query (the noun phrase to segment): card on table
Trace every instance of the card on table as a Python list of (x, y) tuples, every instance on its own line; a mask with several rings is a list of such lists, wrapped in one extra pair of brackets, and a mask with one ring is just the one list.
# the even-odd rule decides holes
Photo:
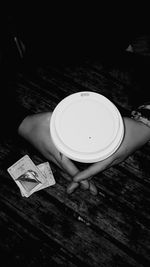
[(43, 162), (45, 163), (42, 163), (36, 166), (39, 168), (39, 169), (43, 174), (45, 178), (45, 182), (41, 185), (41, 187), (36, 190), (38, 191), (47, 187), (54, 185), (56, 183), (53, 175), (52, 171), (48, 162)]
[(45, 177), (38, 167), (35, 165), (28, 155), (26, 155), (23, 157), (15, 163), (10, 167), (7, 170), (13, 179), (20, 189), (21, 192), (23, 196), (29, 197), (32, 193), (36, 192), (45, 182)]
[[(42, 163), (38, 165), (36, 165), (42, 173), (43, 174), (45, 179), (44, 183), (42, 183), (40, 187), (35, 190), (38, 191), (53, 185), (56, 183), (53, 175), (52, 171), (48, 162), (43, 162), (45, 163)], [(21, 194), (23, 196), (25, 196), (22, 191)]]

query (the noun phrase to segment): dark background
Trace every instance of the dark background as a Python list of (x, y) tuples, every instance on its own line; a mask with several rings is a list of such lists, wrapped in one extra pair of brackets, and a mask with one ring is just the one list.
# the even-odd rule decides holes
[[(21, 108), (21, 113), (25, 109), (30, 113), (34, 113), (53, 110), (57, 103), (66, 96), (72, 93), (89, 90), (103, 94), (116, 104), (122, 114), (129, 116), (134, 104), (148, 100), (149, 84), (149, 25), (143, 19), (142, 9), (139, 14), (135, 7), (132, 12), (130, 5), (126, 7), (121, 2), (122, 8), (114, 13), (109, 4), (104, 12), (100, 5), (95, 9), (80, 6), (76, 4), (67, 7), (59, 4), (54, 7), (41, 5), (33, 7), (21, 3), (17, 8), (9, 7), (4, 18), (8, 25), (8, 35), (2, 26), (3, 38), (1, 44), (2, 65), (1, 71), (3, 83), (1, 87), (1, 133), (4, 137), (0, 142), (0, 252), (1, 266), (67, 266), (71, 267), (80, 266), (94, 266), (98, 267), (127, 266), (145, 267), (150, 265), (150, 170), (149, 166), (150, 158), (150, 147), (149, 143), (132, 155), (123, 163), (95, 176), (93, 180), (98, 188), (98, 196), (93, 196), (80, 188), (71, 195), (67, 195), (66, 190), (68, 183), (61, 175), (60, 171), (54, 164), (50, 163), (56, 181), (56, 185), (36, 193), (27, 199), (21, 197), (19, 190), (7, 172), (7, 168), (27, 153), (36, 165), (46, 160), (39, 153), (16, 133), (12, 134), (12, 126), (15, 119), (18, 115), (13, 100), (15, 95), (18, 104)], [(4, 134), (4, 122), (8, 122), (9, 135)], [(132, 44), (133, 52), (126, 52), (127, 44)]]

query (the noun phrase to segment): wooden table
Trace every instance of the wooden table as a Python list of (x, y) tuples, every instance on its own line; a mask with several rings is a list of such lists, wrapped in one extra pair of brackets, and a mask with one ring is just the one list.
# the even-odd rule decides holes
[[(1, 161), (0, 176), (1, 180), (0, 195), (0, 260), (4, 259), (2, 266), (67, 266), (71, 267), (80, 266), (110, 267), (131, 266), (150, 266), (150, 169), (149, 165), (150, 159), (150, 145), (148, 144), (128, 158), (126, 161), (95, 176), (94, 181), (98, 189), (98, 196), (90, 195), (89, 191), (84, 191), (80, 188), (70, 195), (66, 193), (68, 182), (63, 179), (56, 166), (50, 163), (56, 181), (55, 185), (35, 193), (28, 198), (22, 198), (19, 190), (5, 169), (27, 153), (36, 164), (46, 161), (39, 153), (23, 140), (18, 137), (15, 141), (11, 140), (4, 144), (0, 144), (1, 149), (0, 156)], [(99, 59), (85, 60), (74, 64), (58, 65), (42, 64), (29, 70), (22, 68), (18, 72), (15, 84), (10, 85), (17, 87), (18, 98), (22, 105), (34, 112), (53, 110), (59, 101), (71, 93), (89, 90), (103, 94), (115, 103), (123, 114), (129, 114), (132, 104), (131, 90), (136, 91), (136, 87), (132, 80), (132, 71), (128, 68), (123, 68), (118, 65), (106, 65)]]

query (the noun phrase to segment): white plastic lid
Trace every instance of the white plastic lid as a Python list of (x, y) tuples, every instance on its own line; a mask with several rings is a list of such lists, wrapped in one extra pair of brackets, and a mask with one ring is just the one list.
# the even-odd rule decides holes
[(57, 105), (52, 114), (50, 125), (50, 131), (52, 139), (54, 143), (58, 150), (69, 158), (78, 162), (91, 163), (103, 160), (108, 157), (117, 150), (122, 140), (124, 132), (124, 127), (121, 115), (116, 107), (112, 102), (102, 95), (97, 93), (86, 91), (88, 92), (81, 92), (72, 94), (65, 98)]

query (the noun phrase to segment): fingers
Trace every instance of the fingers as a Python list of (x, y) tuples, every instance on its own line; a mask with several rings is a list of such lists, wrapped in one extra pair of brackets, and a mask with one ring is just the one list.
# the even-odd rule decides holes
[[(59, 166), (61, 170), (65, 170), (60, 172), (64, 178), (69, 181), (72, 181), (71, 177), (75, 176), (79, 171), (75, 165), (66, 157), (62, 154), (60, 152), (59, 158), (60, 156), (59, 160), (57, 155), (57, 160), (53, 158), (53, 162), (55, 161), (57, 165), (58, 166)], [(77, 183), (73, 185), (68, 187), (67, 191), (71, 193), (72, 192), (79, 186), (79, 183)], [(89, 182), (87, 181), (83, 181), (82, 184), (82, 188), (85, 190), (89, 188)]]
[[(71, 177), (77, 176), (79, 175), (77, 174), (82, 174), (82, 172), (80, 173), (79, 172), (78, 168), (73, 164), (73, 162), (64, 155), (60, 153), (59, 152), (59, 157), (57, 157), (57, 161), (60, 166), (66, 171), (68, 175), (64, 175), (63, 173), (63, 177), (68, 180), (69, 180), (69, 176), (70, 175)], [(82, 179), (81, 178), (81, 183), (79, 184), (80, 181), (73, 182), (69, 185), (67, 189), (67, 193), (70, 194), (77, 189), (80, 184), (84, 190), (85, 190), (89, 189), (92, 194), (95, 195), (97, 194), (97, 189), (95, 185), (93, 183), (86, 180), (87, 181), (82, 181)], [(92, 176), (90, 175), (88, 175), (88, 178)]]
[[(89, 183), (88, 181), (83, 181), (80, 183), (76, 183), (72, 182), (72, 179), (72, 178), (68, 173), (63, 171), (61, 165), (53, 158), (54, 159), (50, 159), (60, 168), (60, 174), (68, 181), (73, 183), (70, 184), (67, 189), (67, 193), (70, 194), (74, 192), (74, 190), (76, 190), (80, 185), (81, 184), (83, 189), (86, 190), (90, 188)], [(92, 189), (92, 193), (94, 191), (92, 187), (91, 191)], [(76, 172), (78, 171), (77, 169)], [(72, 173), (72, 170), (71, 171)]]
[(61, 175), (68, 181), (71, 181), (71, 182), (67, 188), (67, 193), (69, 194), (73, 193), (80, 185), (83, 189), (83, 190), (87, 190), (89, 189), (93, 195), (96, 195), (97, 194), (97, 190), (95, 186), (95, 184), (94, 186), (91, 182), (87, 181), (82, 181), (79, 183), (72, 182), (72, 179), (69, 175), (61, 171), (60, 170)]
[[(66, 170), (72, 177), (76, 175), (76, 174), (80, 172), (79, 171), (75, 165), (66, 157), (62, 154), (61, 155), (61, 161), (62, 165)], [(97, 190), (95, 186), (91, 183), (90, 185), (89, 181), (81, 181), (81, 185), (84, 190), (90, 189), (90, 190), (92, 194), (96, 194)], [(74, 183), (74, 182), (70, 184), (67, 189), (67, 191), (70, 195), (80, 184), (78, 183)]]
[(88, 181), (83, 181), (79, 184), (80, 183), (72, 182), (71, 182), (67, 188), (67, 193), (70, 194), (74, 192), (77, 188), (80, 184), (81, 185), (81, 187), (85, 190), (86, 190), (90, 188), (90, 185)]
[(93, 182), (89, 182), (90, 188), (89, 189), (92, 195), (97, 195), (98, 193), (98, 191), (96, 187)]
[(67, 188), (67, 193), (70, 194), (74, 192), (80, 185), (83, 190), (87, 190), (89, 189), (93, 195), (96, 195), (97, 193), (97, 189), (95, 185), (93, 183), (86, 180), (84, 181), (82, 181), (79, 183), (72, 182), (72, 178), (66, 173), (65, 173), (62, 171), (60, 171), (60, 173), (63, 177), (64, 178), (68, 181), (71, 182)]
[(74, 182), (80, 182), (91, 177), (104, 170), (110, 166), (113, 160), (112, 157), (107, 158), (106, 160), (92, 164), (90, 167), (85, 170), (81, 172), (76, 174), (76, 175), (73, 179)]
[[(98, 193), (98, 191), (95, 185), (90, 181), (89, 183), (87, 180), (85, 184), (85, 181), (83, 181), (80, 183), (82, 188), (85, 190), (89, 189), (92, 195), (97, 195)], [(74, 192), (77, 188), (79, 185), (79, 183), (73, 182), (71, 183), (70, 184), (67, 189), (67, 193), (70, 194)]]
[[(81, 187), (85, 190), (89, 189), (92, 195), (97, 195), (98, 193), (98, 191), (96, 187), (92, 181), (85, 180), (87, 181), (84, 180), (80, 182)], [(84, 183), (87, 182), (87, 184)]]
[(79, 185), (79, 183), (73, 182), (71, 183), (70, 184), (67, 188), (67, 193), (70, 194), (74, 192), (77, 188)]
[(90, 184), (88, 180), (84, 180), (86, 181), (82, 181), (81, 180), (80, 185), (84, 190), (86, 190), (90, 188)]

